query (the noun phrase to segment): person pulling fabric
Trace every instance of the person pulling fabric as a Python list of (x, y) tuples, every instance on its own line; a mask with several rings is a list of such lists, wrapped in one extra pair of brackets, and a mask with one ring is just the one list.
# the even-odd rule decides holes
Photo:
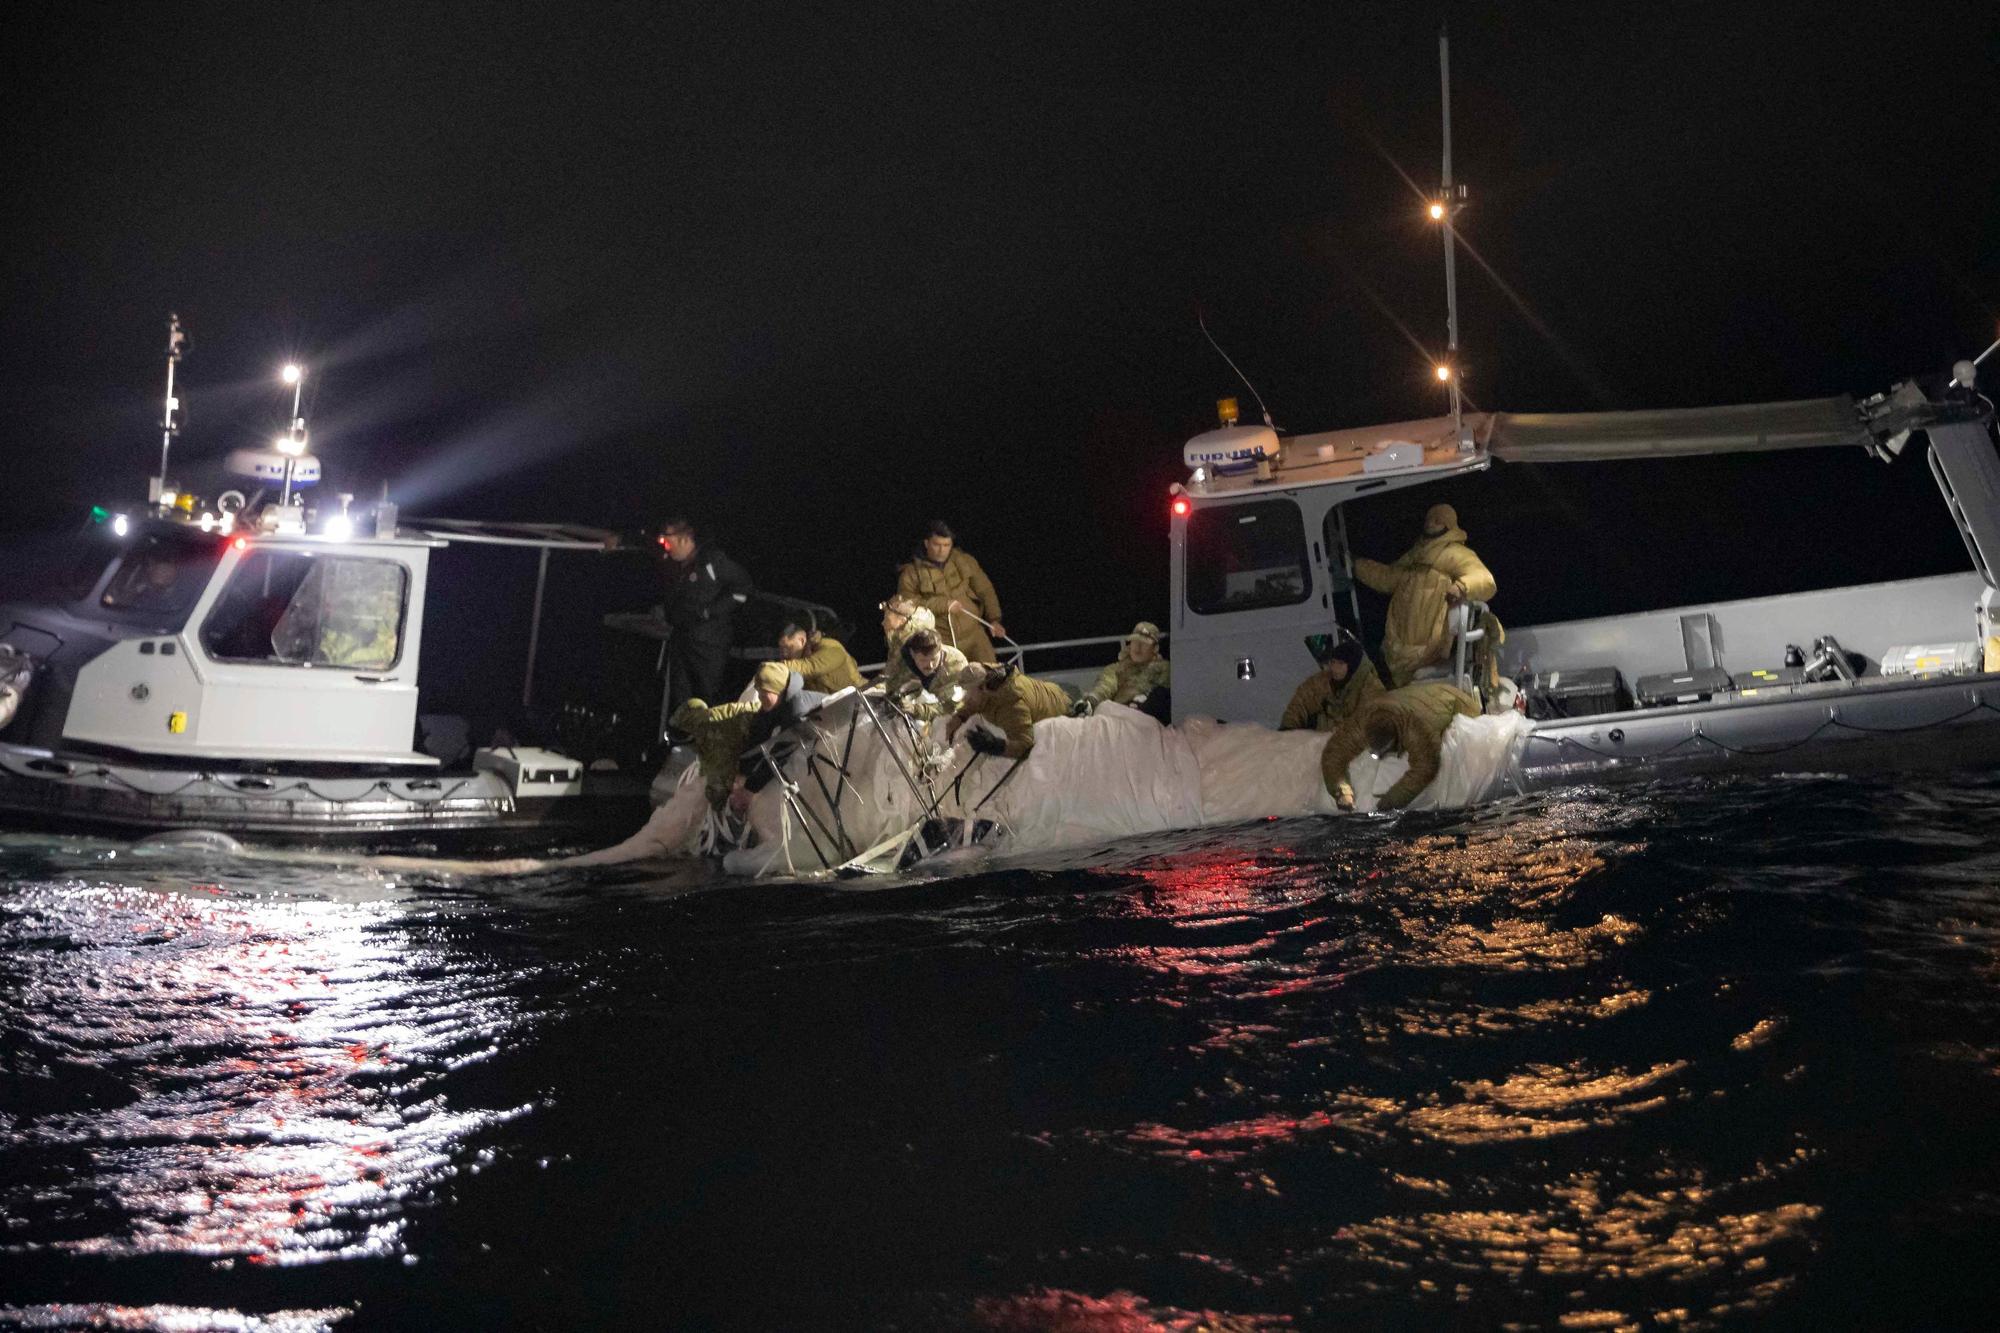
[(906, 597), (897, 595), (881, 603), (882, 617), (881, 624), (886, 646), (884, 670), (870, 684), (894, 693), (899, 686), (908, 682), (908, 667), (903, 655), (903, 649), (913, 635), (923, 630), (936, 630), (935, 618), (928, 608), (921, 607)]
[(731, 797), (732, 807), (740, 811), (748, 805), (750, 797), (767, 786), (796, 750), (800, 740), (795, 731), (825, 702), (826, 694), (805, 689), (803, 678), (782, 662), (766, 662), (760, 666), (752, 683), (757, 697), (756, 710), (746, 733), (741, 776)]
[(1415, 799), (1438, 775), (1444, 736), (1457, 717), (1479, 717), (1482, 708), (1475, 697), (1447, 682), (1425, 682), (1386, 692), (1368, 701), (1328, 737), (1320, 762), (1326, 790), (1343, 809), (1352, 810), (1355, 797), (1346, 775), (1350, 764), (1367, 749), (1380, 753), (1402, 752), (1408, 757), (1409, 769), (1378, 801), (1378, 810), (1399, 810)]
[(831, 693), (844, 688), (860, 688), (863, 682), (858, 666), (844, 645), (816, 630), (792, 623), (786, 625), (778, 640), (780, 659), (787, 667), (801, 676), (808, 691)]
[(1360, 557), (1354, 561), (1355, 576), (1374, 591), (1390, 595), (1381, 646), (1393, 686), (1406, 686), (1424, 669), (1445, 662), (1451, 651), (1451, 637), (1447, 622), (1448, 609), (1466, 600), (1489, 601), (1497, 592), (1493, 574), (1469, 547), (1453, 506), (1438, 503), (1427, 510), (1420, 539), (1391, 565)]
[(959, 685), (965, 694), (948, 729), (953, 736), (976, 719), (984, 720), (995, 730), (973, 726), (967, 743), (978, 753), (1003, 755), (1011, 759), (1023, 759), (1034, 746), (1034, 723), (1068, 715), (1070, 703), (1067, 693), (1056, 683), (1034, 679), (1014, 669), (972, 663), (959, 675)]
[(1308, 677), (1296, 689), (1281, 718), (1279, 731), (1312, 730), (1331, 733), (1349, 719), (1359, 708), (1386, 691), (1374, 664), (1368, 659), (1360, 641), (1344, 632), (1321, 656), (1322, 668)]
[(760, 703), (735, 702), (712, 706), (699, 698), (690, 698), (677, 707), (669, 720), (670, 728), (689, 737), (695, 751), (701, 778), (710, 807), (720, 813), (740, 784), (742, 754), (747, 747), (751, 725), (760, 712)]
[(897, 661), (882, 679), (890, 700), (912, 717), (924, 721), (953, 712), (960, 697), (958, 679), (968, 664), (963, 653), (942, 643), (936, 631), (928, 628), (913, 633), (902, 646)]
[(1160, 652), (1160, 631), (1154, 623), (1141, 621), (1124, 640), (1118, 660), (1105, 668), (1091, 688), (1081, 695), (1071, 710), (1074, 716), (1088, 715), (1099, 703), (1112, 702), (1137, 707), (1165, 723), (1170, 717), (1171, 664)]

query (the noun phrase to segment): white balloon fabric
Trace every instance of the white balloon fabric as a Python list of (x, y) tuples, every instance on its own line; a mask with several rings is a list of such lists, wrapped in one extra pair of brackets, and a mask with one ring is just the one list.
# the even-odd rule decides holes
[[(1324, 785), (1319, 764), (1327, 736), (1197, 718), (1170, 728), (1133, 709), (1107, 702), (1087, 717), (1058, 717), (1035, 724), (1035, 747), (1023, 762), (974, 754), (962, 740), (945, 748), (940, 725), (921, 732), (880, 702), (848, 698), (825, 709), (813, 723), (818, 735), (750, 805), (745, 845), (725, 856), (725, 870), (745, 875), (810, 874), (856, 860), (890, 866), (926, 817), (994, 825), (1006, 852), (1043, 851), (1166, 831), (1338, 811)], [(1412, 808), (1456, 808), (1497, 793), (1532, 724), (1518, 714), (1456, 719), (1445, 740), (1439, 777)], [(598, 865), (699, 853), (711, 815), (698, 775), (690, 769), (641, 831), (619, 845), (570, 860), (573, 865)], [(1379, 760), (1365, 753), (1349, 770), (1359, 810), (1367, 811), (1408, 767), (1400, 756)]]

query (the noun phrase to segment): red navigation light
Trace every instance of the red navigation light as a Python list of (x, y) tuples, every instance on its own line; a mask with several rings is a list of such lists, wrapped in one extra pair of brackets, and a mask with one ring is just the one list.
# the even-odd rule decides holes
[(1191, 510), (1191, 502), (1183, 496), (1176, 496), (1171, 503), (1171, 512), (1176, 517), (1186, 517)]
[(248, 536), (238, 536), (232, 540), (231, 544), (235, 550), (240, 552), (247, 549), (250, 543)]

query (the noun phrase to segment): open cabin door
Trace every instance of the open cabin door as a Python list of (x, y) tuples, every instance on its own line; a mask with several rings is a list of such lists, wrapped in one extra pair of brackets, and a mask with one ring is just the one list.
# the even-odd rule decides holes
[(1344, 506), (1336, 504), (1329, 509), (1324, 517), (1322, 539), (1327, 581), (1329, 609), (1336, 624), (1364, 641), (1358, 586), (1353, 567), (1353, 557), (1345, 519)]

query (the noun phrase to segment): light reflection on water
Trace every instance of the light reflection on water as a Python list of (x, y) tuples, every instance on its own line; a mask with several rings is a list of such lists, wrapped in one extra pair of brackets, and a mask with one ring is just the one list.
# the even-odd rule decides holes
[[(906, 885), (742, 887), (690, 895), (691, 878), (484, 883), (257, 868), (209, 885), (206, 870), (86, 857), (33, 862), (0, 897), (0, 1139), (9, 1149), (0, 1258), (36, 1258), (39, 1304), (0, 1310), (0, 1326), (295, 1329), (380, 1322), (383, 1298), (413, 1302), (431, 1326), (673, 1326), (1142, 1330), (1360, 1327), (1691, 1328), (1813, 1320), (1857, 1302), (1875, 1324), (1942, 1323), (2000, 1293), (1963, 1260), (2000, 1240), (2000, 1161), (1980, 1145), (2000, 1104), (2000, 779), (1922, 791), (1819, 780), (1707, 791), (1566, 794), (1449, 820), (1266, 823), (1032, 860), (963, 880)], [(208, 1285), (187, 1294), (149, 1278), (150, 1305), (110, 1306), (129, 1274), (166, 1261), (201, 1268)], [(1942, 1317), (1914, 1294), (1962, 1292)]]
[(227, 1265), (286, 1265), (401, 1254), (409, 1206), (429, 1201), (447, 1177), (470, 1166), (464, 1146), (528, 1108), (461, 1105), (448, 1089), (455, 1072), (487, 1056), (523, 1022), (519, 1002), (469, 960), (427, 948), (423, 923), (398, 903), (238, 897), (211, 883), (176, 892), (108, 884), (17, 884), (6, 900), (9, 1106), (0, 1123), (16, 1163), (26, 1165), (4, 1197), (9, 1242), (97, 1256), (196, 1255)]

